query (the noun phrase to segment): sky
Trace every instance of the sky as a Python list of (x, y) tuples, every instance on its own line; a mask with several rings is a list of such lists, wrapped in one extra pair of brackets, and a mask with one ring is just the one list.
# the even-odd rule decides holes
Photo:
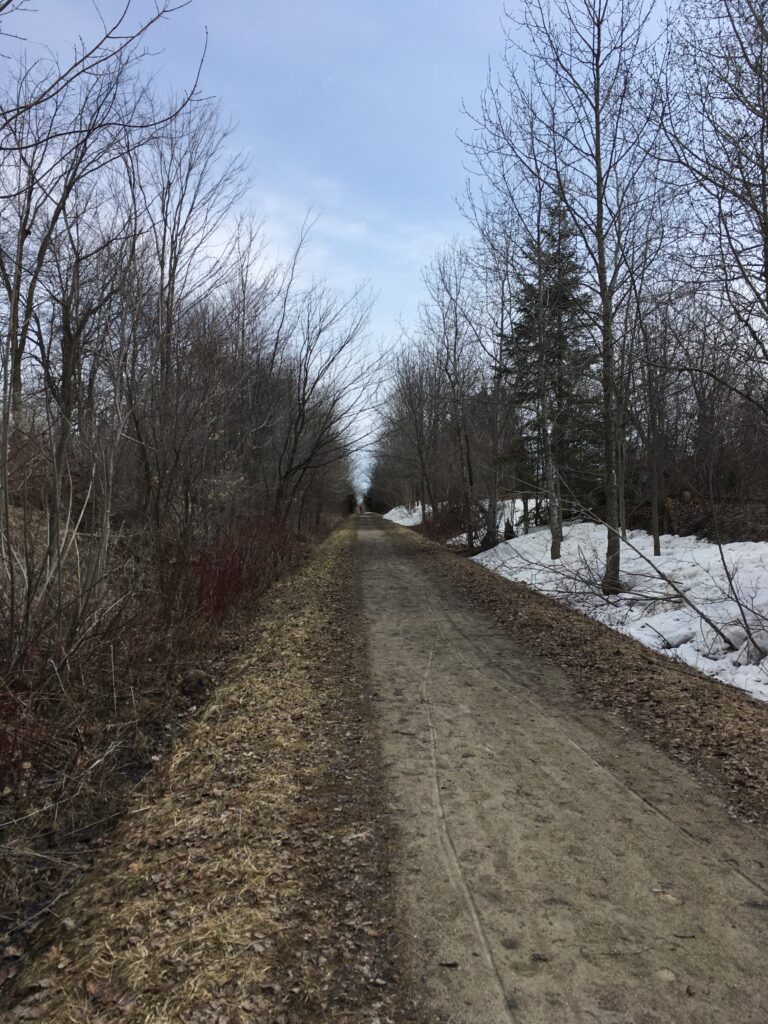
[[(192, 79), (207, 39), (207, 53), (202, 75), (202, 92), (218, 98), (224, 113), (236, 122), (233, 145), (249, 154), (251, 181), (248, 203), (266, 222), (266, 232), (275, 250), (288, 251), (310, 207), (318, 215), (306, 263), (306, 269), (344, 291), (366, 281), (376, 297), (371, 329), (374, 342), (395, 343), (401, 322), (413, 322), (421, 293), (420, 270), (438, 247), (465, 230), (456, 202), (466, 177), (464, 149), (456, 133), (467, 134), (470, 128), (461, 103), (475, 109), (486, 78), (489, 57), (502, 50), (502, 0), (211, 0), (194, 0), (152, 35), (153, 62), (165, 87), (182, 90)], [(92, 0), (35, 0), (21, 31), (59, 50), (79, 34), (87, 36), (95, 21)], [(121, 5), (115, 0), (99, 4), (106, 15)], [(136, 14), (151, 7), (150, 0), (134, 0)]]

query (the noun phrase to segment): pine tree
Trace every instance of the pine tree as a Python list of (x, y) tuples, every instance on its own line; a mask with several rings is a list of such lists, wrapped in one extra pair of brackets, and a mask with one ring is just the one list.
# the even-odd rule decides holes
[(559, 559), (562, 536), (562, 488), (583, 498), (600, 439), (595, 434), (594, 396), (586, 393), (582, 382), (589, 378), (588, 367), (592, 354), (592, 325), (594, 321), (589, 294), (584, 285), (585, 272), (579, 256), (576, 234), (562, 199), (549, 205), (532, 233), (517, 294), (517, 313), (514, 341), (508, 346), (509, 365), (520, 398), (532, 408), (530, 426), (539, 444), (552, 536), (551, 558)]

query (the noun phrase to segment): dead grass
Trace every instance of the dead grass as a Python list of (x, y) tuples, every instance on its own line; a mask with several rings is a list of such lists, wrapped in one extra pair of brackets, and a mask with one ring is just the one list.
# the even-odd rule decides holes
[[(32, 914), (34, 923), (49, 900), (57, 898), (78, 874), (88, 851), (82, 842), (116, 821), (131, 799), (137, 783), (188, 724), (191, 709), (180, 677), (184, 668), (199, 667), (209, 670), (239, 642), (239, 629), (275, 579), (304, 557), (304, 547), (281, 525), (273, 529), (255, 512), (246, 524), (237, 524), (225, 538), (180, 566), (152, 563), (139, 534), (115, 533), (110, 554), (107, 597), (81, 624), (73, 643), (65, 634), (83, 588), (78, 566), (87, 558), (91, 536), (77, 533), (62, 571), (61, 590), (52, 595), (38, 585), (27, 645), (11, 669), (10, 635), (0, 647), (0, 989), (4, 970), (2, 946), (25, 946), (26, 923)], [(47, 521), (44, 512), (11, 508), (11, 532), (22, 553), (27, 545), (39, 566), (45, 564)], [(178, 574), (177, 603), (163, 589), (163, 577)]]
[(272, 588), (269, 613), (255, 624), (209, 706), (162, 770), (152, 774), (125, 820), (96, 858), (96, 867), (55, 908), (58, 924), (40, 929), (37, 956), (20, 958), (7, 1019), (23, 1021), (150, 1024), (402, 1020), (391, 957), (391, 923), (387, 918), (386, 830), (378, 805), (376, 743), (367, 708), (363, 635), (358, 616), (348, 528), (332, 535), (298, 573)]

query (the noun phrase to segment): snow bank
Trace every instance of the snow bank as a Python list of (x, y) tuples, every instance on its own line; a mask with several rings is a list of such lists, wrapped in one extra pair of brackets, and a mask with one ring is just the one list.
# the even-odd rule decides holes
[(422, 512), (420, 506), (412, 508), (405, 506), (399, 506), (392, 509), (382, 517), (401, 526), (416, 526), (422, 524)]
[[(516, 532), (522, 528), (523, 516), (523, 505), (522, 500), (513, 500), (499, 501), (497, 508), (497, 527), (502, 534), (506, 519), (511, 519)], [(422, 515), (421, 506), (397, 506), (382, 517), (399, 525), (410, 527), (421, 525), (422, 521)], [(447, 543), (452, 546), (461, 546), (466, 544), (466, 533), (450, 539)], [(533, 501), (529, 506), (531, 521), (533, 521)], [(478, 533), (477, 540), (481, 540), (485, 531), (481, 529)], [(428, 513), (431, 506), (426, 506)], [(485, 501), (479, 504), (484, 505)]]
[[(500, 501), (497, 505), (497, 536), (502, 537), (507, 519), (511, 522), (516, 533), (522, 529), (523, 519), (523, 502), (518, 499)], [(468, 544), (467, 534), (464, 533), (451, 538), (446, 542), (449, 547), (464, 547)], [(475, 539), (477, 544), (481, 543), (486, 533), (484, 526), (478, 530)], [(529, 522), (533, 524), (533, 501), (529, 505)], [(531, 530), (541, 528), (530, 526)]]
[[(585, 523), (565, 526), (561, 561), (552, 563), (549, 557), (550, 535), (545, 529), (507, 541), (473, 559), (497, 573), (560, 599), (605, 624), (722, 681), (743, 689), (759, 699), (768, 701), (768, 659), (748, 641), (747, 625), (756, 644), (768, 653), (768, 543), (735, 543), (724, 545), (722, 558), (718, 545), (693, 537), (664, 536), (661, 540), (662, 556), (654, 559), (651, 536), (643, 531), (632, 531), (622, 549), (622, 582), (625, 592), (607, 598), (600, 593), (600, 581), (604, 567), (606, 532), (604, 527)], [(654, 571), (654, 565), (674, 582), (682, 597)], [(685, 600), (696, 606), (718, 629), (708, 624)], [(731, 651), (723, 636), (737, 648)], [(744, 608), (740, 612), (736, 597)]]

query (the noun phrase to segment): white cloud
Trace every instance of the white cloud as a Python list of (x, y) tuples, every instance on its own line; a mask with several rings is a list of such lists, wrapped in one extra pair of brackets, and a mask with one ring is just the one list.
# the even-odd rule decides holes
[(351, 290), (366, 281), (377, 296), (371, 330), (373, 338), (392, 340), (399, 334), (399, 322), (413, 320), (422, 294), (421, 271), (436, 250), (464, 225), (457, 211), (452, 219), (441, 222), (404, 218), (396, 212), (360, 199), (341, 181), (302, 175), (293, 167), (280, 187), (268, 187), (261, 181), (252, 189), (252, 202), (257, 215), (265, 218), (265, 233), (274, 254), (283, 258), (291, 252), (307, 217), (315, 218), (302, 264), (306, 275), (323, 278), (340, 290)]

